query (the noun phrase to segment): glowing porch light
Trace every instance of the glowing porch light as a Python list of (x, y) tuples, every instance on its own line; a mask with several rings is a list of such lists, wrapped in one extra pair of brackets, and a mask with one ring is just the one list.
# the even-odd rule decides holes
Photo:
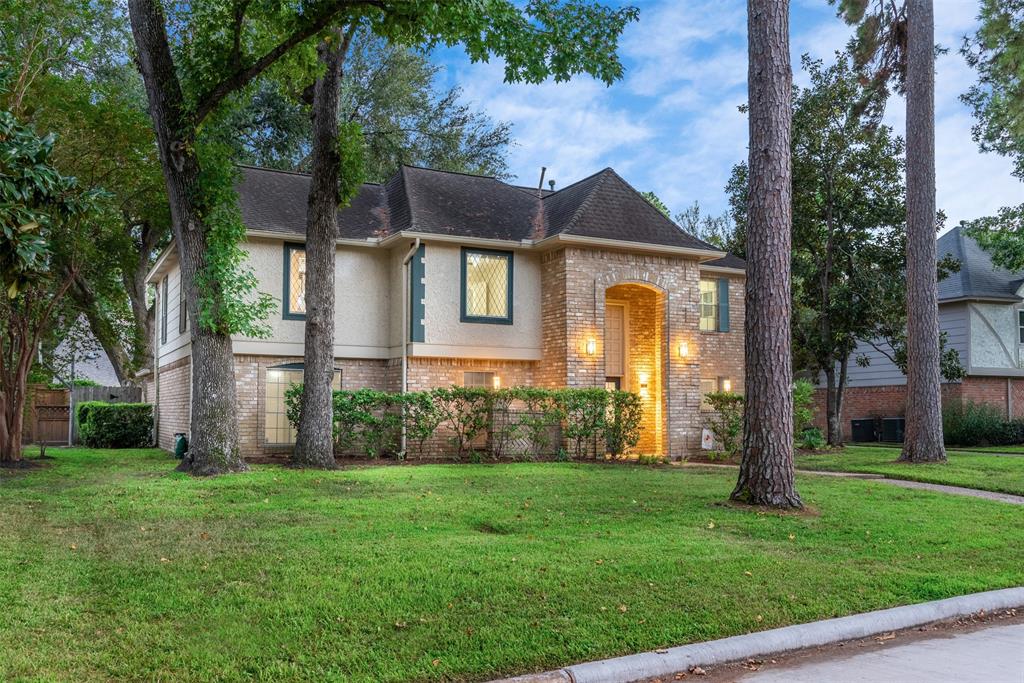
[(496, 390), (501, 388), (501, 381), (500, 376), (496, 375), (495, 375), (492, 380), (493, 388)]
[(732, 387), (731, 380), (727, 378), (722, 380), (722, 390), (725, 392), (732, 392)]
[(690, 351), (688, 341), (683, 340), (679, 342), (678, 349), (678, 354), (680, 358), (685, 358), (689, 356)]
[(585, 349), (587, 354), (588, 355), (592, 356), (596, 354), (596, 339), (591, 338), (587, 340)]

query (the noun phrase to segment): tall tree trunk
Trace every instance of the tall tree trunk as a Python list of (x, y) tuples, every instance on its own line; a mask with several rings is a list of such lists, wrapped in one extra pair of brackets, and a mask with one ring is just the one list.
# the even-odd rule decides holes
[(848, 354), (844, 354), (838, 359), (839, 367), (838, 379), (833, 365), (832, 371), (826, 371), (826, 401), (827, 441), (828, 445), (834, 447), (842, 447), (844, 442), (842, 428), (843, 423), (842, 416), (843, 398), (848, 376), (848, 364), (849, 358)]
[(106, 355), (115, 373), (118, 383), (123, 386), (129, 384), (132, 380), (129, 371), (131, 360), (111, 321), (102, 312), (96, 295), (90, 284), (81, 276), (77, 276), (74, 280), (70, 293), (72, 298), (82, 311), (89, 325), (91, 331)]
[(907, 101), (907, 259), (907, 400), (905, 440), (900, 460), (912, 462), (938, 462), (946, 460), (942, 428), (941, 406), (940, 341), (938, 314), (935, 219), (934, 58), (934, 13), (932, 0), (908, 0), (907, 67), (906, 79)]
[(748, 0), (749, 172), (745, 349), (745, 388), (746, 394), (743, 451), (738, 481), (731, 498), (749, 503), (780, 508), (799, 508), (803, 506), (794, 484), (790, 271), (791, 231), (791, 92), (792, 76), (789, 51), (788, 0)]
[(296, 465), (329, 468), (336, 466), (333, 450), (333, 416), (332, 383), (334, 368), (335, 290), (335, 273), (340, 161), (338, 151), (338, 100), (343, 60), (351, 35), (334, 32), (318, 46), (318, 55), (326, 70), (314, 85), (312, 111), (312, 163), (307, 212), (306, 247), (306, 310), (302, 406), (296, 443), (292, 458)]
[[(188, 314), (193, 321), (199, 321), (195, 276), (205, 268), (206, 231), (193, 204), (198, 188), (199, 166), (193, 151), (194, 128), (185, 112), (181, 88), (177, 78), (167, 38), (163, 13), (155, 0), (129, 0), (129, 11), (133, 34), (137, 48), (137, 59), (144, 82), (160, 154), (161, 165), (166, 186), (174, 236), (180, 259), (182, 283), (185, 288)], [(191, 325), (192, 400), (191, 436), (188, 455), (178, 469), (198, 475), (210, 475), (249, 469), (238, 451), (238, 421), (233, 351), (230, 335), (199, 324)]]

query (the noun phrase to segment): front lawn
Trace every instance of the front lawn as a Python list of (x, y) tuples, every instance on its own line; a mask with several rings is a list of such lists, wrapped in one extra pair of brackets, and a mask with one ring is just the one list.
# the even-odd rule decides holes
[(171, 473), (172, 460), (158, 451), (48, 450), (57, 458), (44, 469), (0, 473), (0, 679), (93, 680), (475, 680), (902, 604), (1024, 584), (1024, 513), (1016, 506), (895, 487), (879, 482), (800, 476), (797, 485), (814, 514), (775, 515), (724, 505), (736, 472), (693, 468), (554, 464), (370, 467), (327, 473), (259, 466), (250, 474), (199, 480)]
[(948, 450), (948, 462), (944, 464), (912, 464), (896, 462), (901, 451), (891, 447), (873, 447), (851, 446), (839, 452), (817, 455), (804, 455), (796, 457), (796, 468), (811, 470), (841, 471), (876, 474), (892, 478), (973, 488), (1020, 495), (1024, 495), (1024, 458), (995, 456), (972, 452)]

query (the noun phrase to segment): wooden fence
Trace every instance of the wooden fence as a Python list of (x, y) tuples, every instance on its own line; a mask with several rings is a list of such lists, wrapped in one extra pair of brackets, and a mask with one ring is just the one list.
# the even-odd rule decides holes
[[(72, 407), (87, 401), (100, 401), (108, 403), (133, 403), (142, 401), (142, 388), (131, 386), (126, 387), (118, 386), (75, 386), (71, 392), (71, 403)], [(77, 421), (72, 423), (72, 442), (78, 444)]]

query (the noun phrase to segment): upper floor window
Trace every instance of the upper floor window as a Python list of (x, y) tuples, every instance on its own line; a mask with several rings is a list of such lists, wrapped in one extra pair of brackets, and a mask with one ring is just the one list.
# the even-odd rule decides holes
[(708, 331), (729, 332), (729, 280), (725, 277), (715, 279), (701, 278), (699, 282), (699, 293), (700, 297), (699, 308), (699, 330)]
[(1020, 309), (1022, 310), (1018, 310), (1018, 325), (1019, 343), (1024, 345), (1024, 309)]
[(178, 330), (179, 334), (186, 332), (188, 323), (187, 308), (185, 296), (185, 289), (183, 279), (179, 279), (178, 316), (179, 314), (178, 325)]
[(285, 244), (284, 249), (284, 289), (283, 302), (284, 306), (283, 317), (287, 319), (304, 319), (306, 312), (306, 253), (303, 245)]
[(702, 331), (717, 331), (719, 320), (719, 307), (717, 282), (713, 280), (701, 279), (699, 284), (700, 290), (700, 324), (699, 329)]
[(463, 248), (461, 268), (461, 319), (465, 322), (478, 322), (504, 324), (512, 324), (513, 262), (513, 253), (479, 249)]

